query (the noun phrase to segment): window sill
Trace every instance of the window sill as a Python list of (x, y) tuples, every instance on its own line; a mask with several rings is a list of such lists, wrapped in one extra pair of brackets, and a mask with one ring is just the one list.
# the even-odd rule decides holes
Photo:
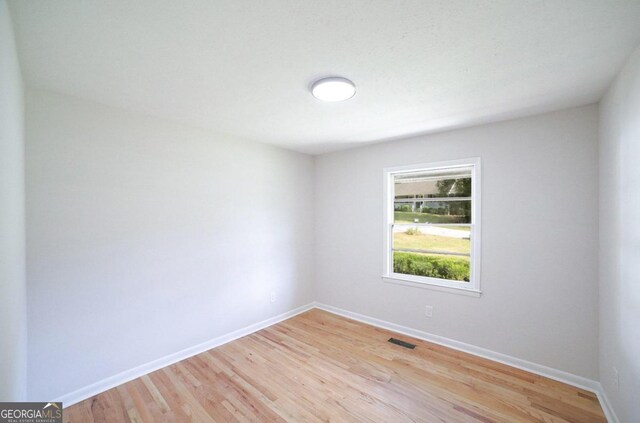
[(387, 283), (389, 283), (419, 288), (451, 293), (454, 294), (480, 298), (482, 293), (478, 290), (454, 287), (443, 286), (422, 282), (418, 282), (406, 279), (398, 278), (396, 277), (382, 276), (382, 280)]

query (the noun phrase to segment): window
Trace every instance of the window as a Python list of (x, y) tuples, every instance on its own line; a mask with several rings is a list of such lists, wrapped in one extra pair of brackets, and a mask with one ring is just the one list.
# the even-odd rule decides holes
[(470, 294), (479, 296), (480, 255), (480, 160), (476, 158), (464, 160), (389, 168), (384, 170), (385, 191), (384, 262), (384, 272), (383, 277), (385, 281)]

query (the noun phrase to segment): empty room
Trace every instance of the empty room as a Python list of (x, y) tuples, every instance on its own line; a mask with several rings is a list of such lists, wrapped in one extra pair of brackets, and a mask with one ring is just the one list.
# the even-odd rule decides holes
[(135, 422), (451, 422), (638, 423), (640, 417), (640, 0), (0, 0), (0, 423)]

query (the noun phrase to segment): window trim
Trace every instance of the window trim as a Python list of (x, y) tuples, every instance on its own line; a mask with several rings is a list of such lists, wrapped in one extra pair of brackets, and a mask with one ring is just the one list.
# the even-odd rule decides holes
[[(383, 168), (384, 196), (383, 231), (384, 235), (383, 250), (383, 281), (391, 283), (479, 297), (481, 293), (480, 287), (481, 261), (481, 180), (480, 157), (465, 159), (391, 167)], [(471, 196), (472, 200), (471, 229), (471, 253), (470, 257), (471, 269), (470, 282), (464, 282), (428, 277), (393, 273), (392, 237), (394, 209), (394, 186), (393, 179), (394, 175), (402, 173), (411, 173), (419, 171), (434, 171), (447, 169), (456, 167), (471, 168), (472, 176), (472, 189)]]

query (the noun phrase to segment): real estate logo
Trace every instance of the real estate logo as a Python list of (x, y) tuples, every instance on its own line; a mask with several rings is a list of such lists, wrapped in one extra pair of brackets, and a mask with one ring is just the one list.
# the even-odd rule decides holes
[(62, 423), (63, 419), (62, 402), (0, 402), (0, 423)]

